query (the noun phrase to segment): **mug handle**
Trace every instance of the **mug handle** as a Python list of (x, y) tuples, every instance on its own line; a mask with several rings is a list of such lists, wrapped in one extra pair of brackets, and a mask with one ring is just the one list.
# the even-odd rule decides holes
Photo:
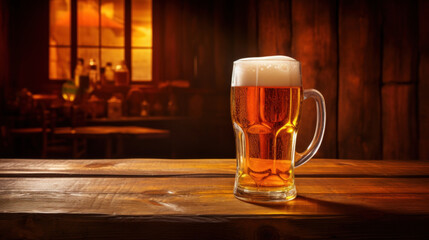
[(324, 98), (322, 94), (318, 91), (314, 89), (305, 89), (304, 92), (304, 100), (312, 98), (316, 101), (317, 117), (315, 133), (312, 140), (310, 144), (307, 148), (303, 153), (297, 153), (296, 156), (295, 167), (299, 167), (311, 159), (315, 155), (319, 148), (321, 144), (323, 137), (325, 129), (326, 121), (326, 108)]

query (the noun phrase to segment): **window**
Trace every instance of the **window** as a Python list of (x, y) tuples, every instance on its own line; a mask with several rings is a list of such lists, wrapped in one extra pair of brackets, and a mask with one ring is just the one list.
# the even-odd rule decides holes
[[(76, 60), (80, 58), (84, 59), (84, 64), (88, 65), (91, 58), (95, 60), (98, 68), (103, 67), (109, 62), (116, 65), (125, 59), (131, 73), (131, 81), (136, 82), (148, 82), (152, 80), (152, 0), (50, 0), (49, 75), (50, 79), (71, 79)], [(127, 13), (132, 16), (127, 18)]]
[(70, 19), (71, 21), (70, 12), (70, 0), (50, 0), (50, 26), (49, 49), (49, 79), (70, 79), (71, 77), (70, 65), (71, 53), (71, 48)]

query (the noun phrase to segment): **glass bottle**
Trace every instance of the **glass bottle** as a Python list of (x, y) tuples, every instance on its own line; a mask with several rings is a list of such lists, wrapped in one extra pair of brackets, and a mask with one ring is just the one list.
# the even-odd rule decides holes
[(121, 61), (121, 64), (120, 64), (115, 67), (115, 71), (114, 75), (115, 83), (116, 86), (128, 86), (130, 81), (129, 76), (129, 72), (127, 67), (125, 63), (125, 61)]
[(79, 58), (76, 65), (74, 73), (74, 83), (76, 87), (79, 87), (80, 85), (80, 76), (83, 75), (84, 71), (84, 60), (81, 58)]
[(94, 88), (96, 87), (98, 80), (97, 66), (96, 63), (95, 59), (90, 59), (89, 66), (89, 77), (90, 85)]
[(105, 73), (105, 79), (107, 84), (113, 84), (114, 82), (114, 71), (112, 67), (112, 63), (111, 62), (107, 62), (106, 65), (104, 75)]
[(115, 119), (120, 118), (122, 115), (122, 100), (119, 98), (115, 96), (112, 96), (108, 101), (108, 118)]
[(145, 100), (143, 100), (141, 104), (141, 109), (140, 116), (148, 116), (149, 114), (149, 103)]

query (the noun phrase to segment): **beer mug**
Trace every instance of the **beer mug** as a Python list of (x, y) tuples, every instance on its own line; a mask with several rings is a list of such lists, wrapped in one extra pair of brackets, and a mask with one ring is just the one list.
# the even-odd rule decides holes
[[(321, 93), (313, 89), (302, 90), (300, 62), (292, 58), (284, 56), (271, 56), (267, 57), (246, 58), (235, 61), (233, 68), (231, 90), (231, 113), (235, 135), (237, 166), (234, 190), (234, 194), (238, 199), (251, 202), (284, 202), (294, 199), (297, 194), (294, 179), (294, 168), (302, 165), (312, 158), (320, 147), (324, 132), (326, 119), (325, 101)], [(317, 108), (317, 123), (314, 136), (308, 148), (302, 153), (296, 153), (295, 148), (301, 111), (302, 101), (308, 98), (314, 98)]]

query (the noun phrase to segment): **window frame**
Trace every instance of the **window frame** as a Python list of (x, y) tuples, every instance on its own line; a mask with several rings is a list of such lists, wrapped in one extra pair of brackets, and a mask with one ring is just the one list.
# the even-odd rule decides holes
[[(127, 67), (129, 71), (130, 80), (130, 84), (147, 85), (155, 85), (154, 72), (154, 38), (153, 34), (154, 30), (154, 1), (152, 0), (152, 47), (133, 47), (132, 44), (132, 0), (124, 0), (124, 47), (116, 46), (105, 46), (101, 45), (101, 39), (99, 39), (98, 50), (99, 48), (99, 56), (100, 58), (102, 48), (109, 49), (124, 49), (124, 59), (126, 63)], [(78, 46), (77, 41), (77, 34), (78, 30), (77, 25), (77, 6), (78, 0), (70, 0), (70, 45), (52, 45), (48, 43), (49, 49), (53, 47), (58, 48), (70, 48), (70, 73), (71, 79), (74, 79), (74, 70), (76, 66), (78, 57), (77, 55), (78, 47), (82, 48), (89, 47), (94, 48), (98, 48), (95, 46), (88, 46), (82, 45)], [(151, 70), (151, 79), (148, 81), (133, 81), (132, 76), (132, 55), (131, 53), (133, 49), (151, 49), (152, 51), (151, 61), (152, 65)], [(70, 79), (53, 79), (49, 78), (49, 81), (64, 81)], [(98, 0), (99, 4), (99, 12), (101, 12), (101, 4), (102, 0)], [(101, 34), (101, 25), (100, 23), (99, 28)]]

